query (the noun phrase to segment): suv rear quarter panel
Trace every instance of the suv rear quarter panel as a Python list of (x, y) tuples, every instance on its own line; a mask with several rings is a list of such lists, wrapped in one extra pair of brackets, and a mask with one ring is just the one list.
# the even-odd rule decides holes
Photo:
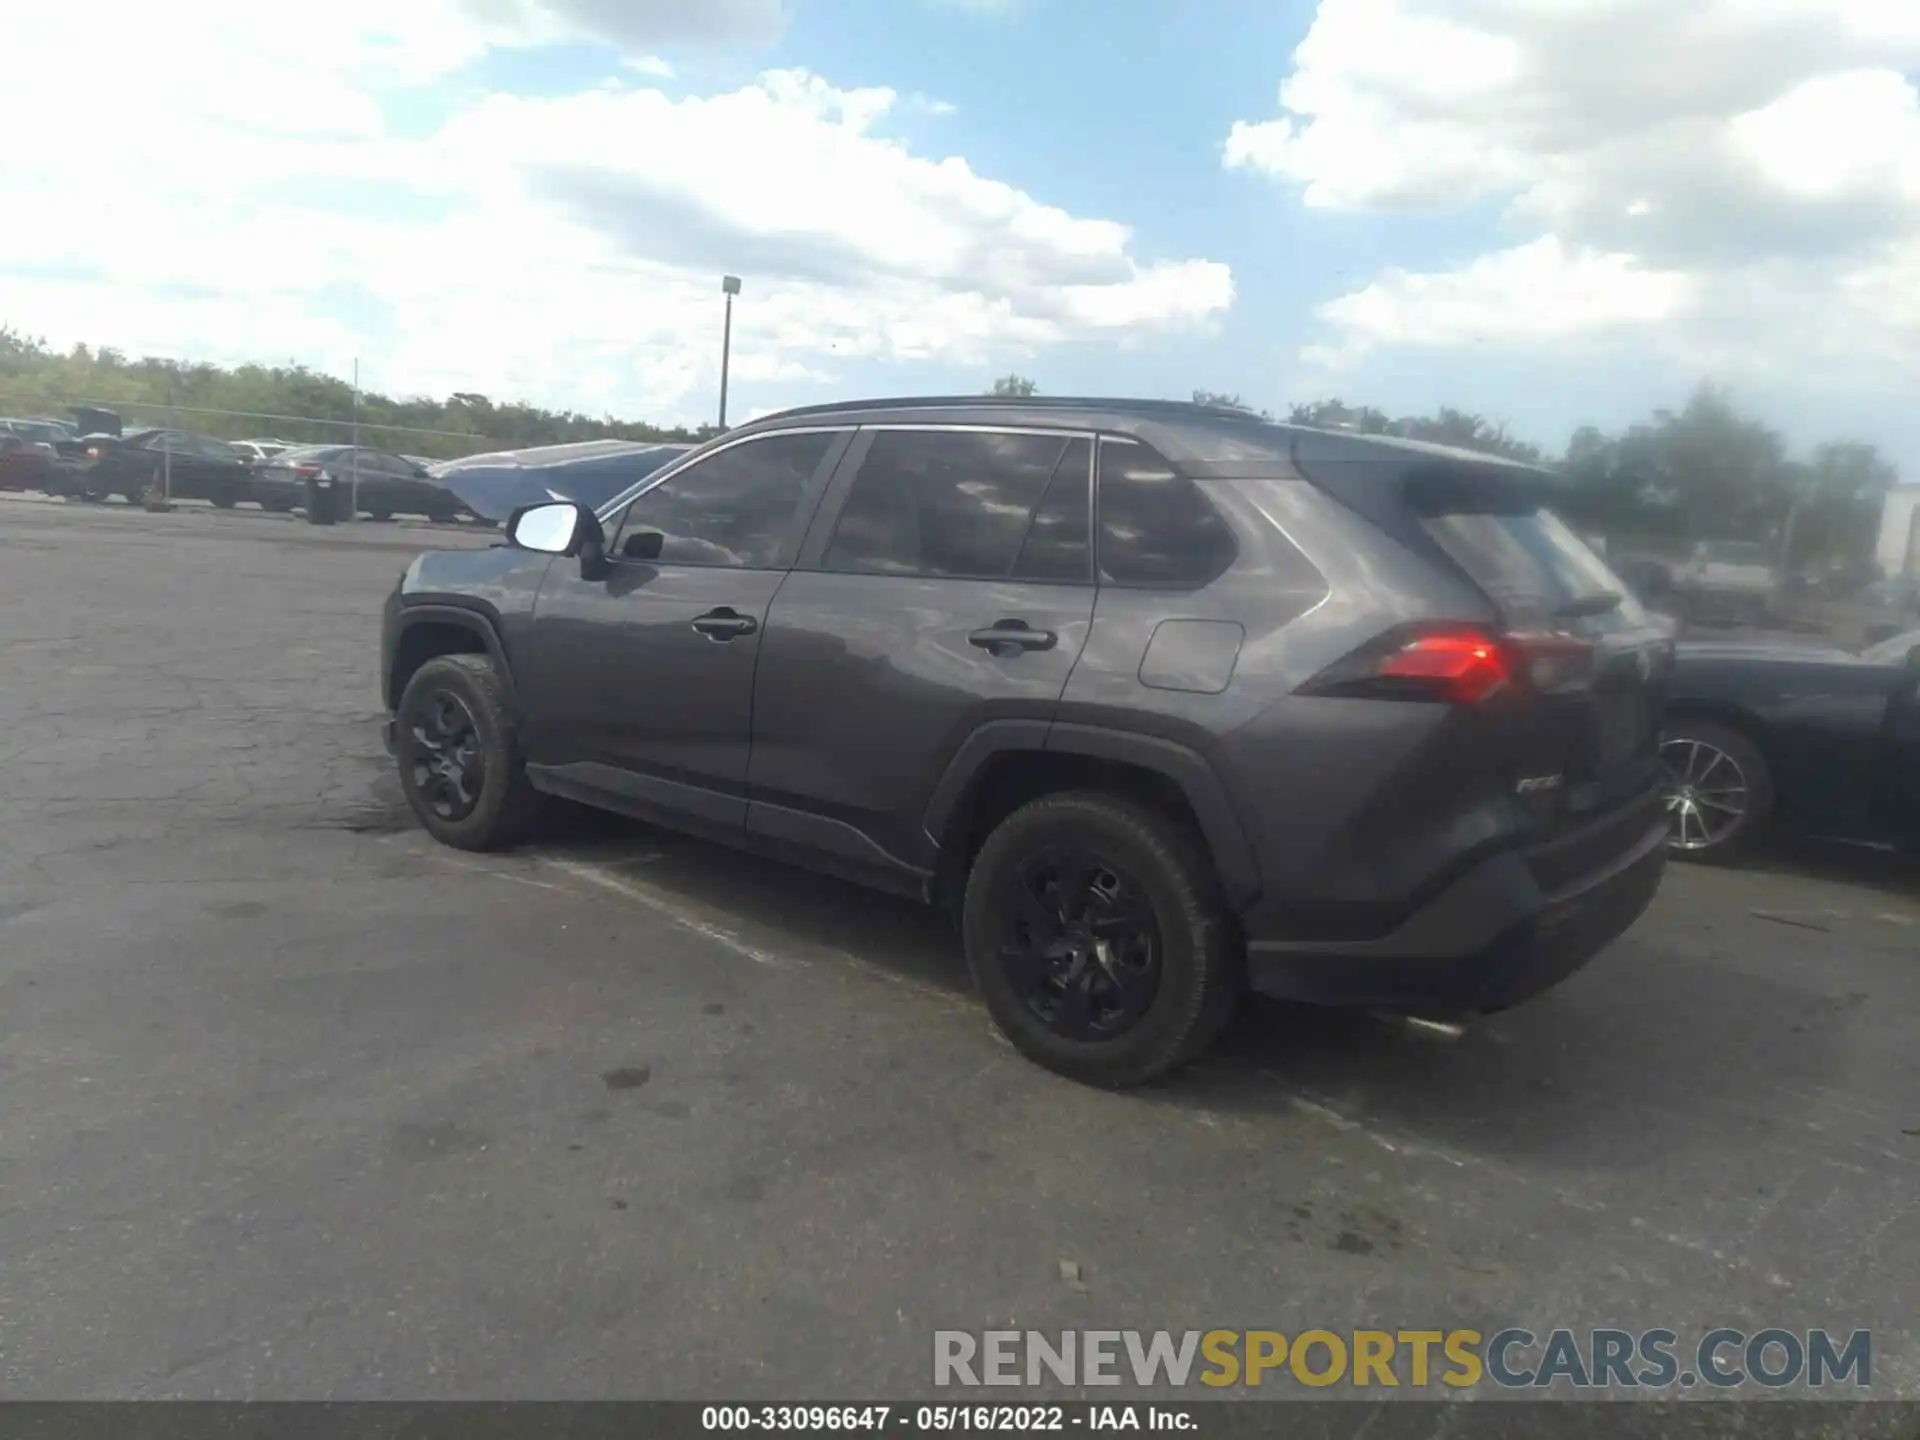
[[(1437, 803), (1421, 789), (1449, 779), (1423, 776), (1423, 755), (1449, 719), (1442, 707), (1331, 700), (1297, 694), (1306, 681), (1370, 640), (1413, 617), (1492, 618), (1486, 600), (1301, 480), (1203, 480), (1205, 491), (1233, 526), (1242, 548), (1238, 563), (1215, 583), (1190, 594), (1102, 587), (1088, 642), (1063, 698), (1059, 722), (1153, 735), (1192, 750), (1220, 779), (1253, 852), (1261, 896), (1250, 919), (1263, 926), (1274, 913), (1294, 915), (1326, 901), (1340, 908), (1374, 905), (1416, 887), (1424, 856), (1457, 850), (1463, 837), (1418, 835), (1417, 814), (1450, 829), (1492, 824), (1471, 805)], [(1229, 622), (1243, 627), (1230, 685), (1217, 694), (1145, 684), (1140, 671), (1156, 628), (1175, 618)], [(1405, 855), (1375, 846), (1383, 809), (1404, 820)]]

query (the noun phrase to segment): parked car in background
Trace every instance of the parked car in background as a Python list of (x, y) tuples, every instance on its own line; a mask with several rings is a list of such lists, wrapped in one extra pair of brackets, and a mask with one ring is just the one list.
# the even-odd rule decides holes
[(1860, 592), (1859, 599), (1887, 629), (1886, 633), (1896, 633), (1906, 628), (1904, 621), (1920, 615), (1920, 578), (1898, 576), (1874, 580)]
[(143, 429), (120, 435), (94, 434), (83, 438), (83, 462), (64, 483), (70, 492), (82, 500), (99, 501), (116, 494), (135, 504), (143, 501), (148, 490), (165, 484), (172, 499), (205, 499), (220, 508), (230, 508), (247, 495), (250, 476), (247, 457), (227, 443), (215, 438), (179, 430)]
[(568, 499), (518, 511), (503, 547), (423, 554), (387, 600), (380, 667), (399, 779), (417, 817), (442, 843), (477, 850), (514, 844), (543, 794), (570, 797), (955, 908), (972, 972), (995, 1022), (1025, 1056), (1090, 1084), (1130, 1086), (1182, 1065), (1214, 1040), (1244, 987), (1310, 1002), (1460, 1015), (1504, 1009), (1561, 981), (1637, 920), (1667, 862), (1657, 719), (1672, 645), (1600, 559), (1545, 506), (1552, 478), (1534, 467), (1412, 442), (1293, 427), (1202, 404), (978, 398), (868, 402), (792, 411), (730, 430), (593, 508)]
[(1910, 629), (1856, 654), (1836, 647), (1763, 642), (1681, 643), (1662, 734), (1662, 756), (1670, 776), (1671, 846), (1682, 858), (1711, 860), (1739, 854), (1772, 827), (1813, 835), (1907, 847), (1920, 846), (1920, 629)]
[(29, 440), (8, 429), (0, 429), (0, 491), (47, 491), (56, 457), (53, 447), (49, 444)]
[(249, 494), (269, 511), (286, 512), (305, 506), (307, 481), (328, 476), (340, 504), (357, 488), (358, 510), (382, 522), (400, 514), (418, 515), (438, 521), (454, 521), (467, 509), (458, 496), (430, 478), (423, 467), (392, 453), (348, 445), (325, 445), (292, 448), (279, 453), (254, 468)]
[(0, 418), (0, 434), (10, 434), (32, 445), (39, 446), (50, 456), (57, 455), (62, 444), (69, 444), (76, 439), (71, 429), (57, 422), (40, 419), (22, 419)]
[(285, 451), (296, 447), (296, 442), (273, 439), (250, 439), (231, 442), (234, 448), (256, 462), (269, 459)]
[(571, 500), (593, 509), (685, 454), (693, 447), (687, 444), (603, 440), (476, 455), (435, 465), (431, 471), (437, 482), (452, 490), (477, 517), (489, 522), (502, 522), (518, 507), (554, 500)]
[(1767, 548), (1755, 542), (1711, 540), (1698, 543), (1676, 580), (1690, 619), (1722, 619), (1748, 624), (1763, 624), (1770, 614), (1778, 579)]

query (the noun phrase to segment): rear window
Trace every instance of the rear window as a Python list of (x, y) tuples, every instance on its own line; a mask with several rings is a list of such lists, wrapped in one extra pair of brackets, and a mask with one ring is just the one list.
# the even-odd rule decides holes
[(1630, 616), (1638, 610), (1628, 587), (1581, 537), (1547, 507), (1465, 509), (1450, 508), (1441, 513), (1422, 513), (1421, 525), (1433, 539), (1514, 622), (1545, 620), (1617, 595)]

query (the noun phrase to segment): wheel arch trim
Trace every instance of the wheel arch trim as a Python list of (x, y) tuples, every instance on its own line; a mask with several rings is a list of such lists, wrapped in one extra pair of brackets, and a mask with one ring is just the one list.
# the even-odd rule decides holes
[(1253, 850), (1216, 773), (1204, 757), (1178, 742), (1101, 727), (1030, 720), (994, 720), (977, 727), (957, 749), (930, 796), (922, 825), (937, 853), (951, 821), (991, 762), (1004, 753), (1050, 752), (1126, 764), (1161, 775), (1177, 787), (1196, 817), (1228, 900), (1235, 909), (1244, 909), (1259, 899), (1260, 877)]
[(394, 623), (393, 648), (381, 681), (386, 708), (391, 712), (399, 705), (401, 687), (394, 684), (394, 671), (404, 638), (409, 632), (427, 624), (442, 624), (465, 630), (480, 640), (496, 667), (510, 707), (518, 707), (512, 671), (496, 617), (483, 602), (449, 599), (423, 603), (406, 603), (399, 609)]

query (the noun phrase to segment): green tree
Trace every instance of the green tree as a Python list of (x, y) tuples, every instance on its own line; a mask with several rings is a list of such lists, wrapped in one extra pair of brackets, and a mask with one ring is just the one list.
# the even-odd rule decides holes
[(1703, 385), (1679, 411), (1664, 410), (1612, 437), (1587, 427), (1574, 434), (1565, 463), (1570, 483), (1565, 508), (1583, 521), (1605, 528), (1686, 540), (1712, 538), (1778, 543), (1798, 479), (1782, 437), (1768, 426), (1739, 412), (1725, 393)]
[(1290, 423), (1329, 429), (1344, 429), (1369, 434), (1400, 437), (1483, 452), (1529, 463), (1540, 463), (1544, 457), (1539, 447), (1513, 437), (1502, 424), (1450, 407), (1441, 407), (1433, 416), (1404, 416), (1395, 418), (1372, 406), (1352, 406), (1336, 398), (1292, 405), (1289, 414)]
[(1259, 409), (1248, 403), (1237, 393), (1226, 393), (1197, 389), (1192, 392), (1192, 400), (1194, 404), (1241, 411), (1270, 422), (1273, 418), (1271, 413), (1263, 409)]
[[(0, 414), (17, 411), (62, 415), (73, 403), (97, 402), (120, 411), (129, 427), (163, 423), (170, 413), (180, 426), (229, 439), (271, 434), (293, 441), (340, 441), (356, 412), (353, 389), (346, 381), (296, 365), (221, 367), (146, 357), (133, 361), (112, 350), (78, 345), (64, 355), (17, 331), (0, 326)], [(358, 416), (363, 440), (370, 445), (433, 457), (451, 457), (494, 448), (515, 448), (593, 439), (692, 440), (700, 432), (492, 400), (468, 391), (439, 400), (365, 392), (359, 397)]]
[(1327, 429), (1347, 429), (1369, 434), (1391, 434), (1393, 422), (1390, 417), (1373, 407), (1349, 405), (1337, 398), (1304, 403), (1295, 403), (1289, 407), (1288, 421), (1292, 424)]
[(993, 382), (990, 392), (993, 396), (1023, 398), (1031, 398), (1038, 394), (1036, 383), (1031, 379), (1016, 373), (1010, 373)]
[(1818, 445), (1807, 461), (1790, 468), (1788, 506), (1782, 523), (1781, 558), (1790, 567), (1862, 559), (1873, 550), (1887, 491), (1898, 481), (1898, 470), (1871, 445), (1853, 440)]

